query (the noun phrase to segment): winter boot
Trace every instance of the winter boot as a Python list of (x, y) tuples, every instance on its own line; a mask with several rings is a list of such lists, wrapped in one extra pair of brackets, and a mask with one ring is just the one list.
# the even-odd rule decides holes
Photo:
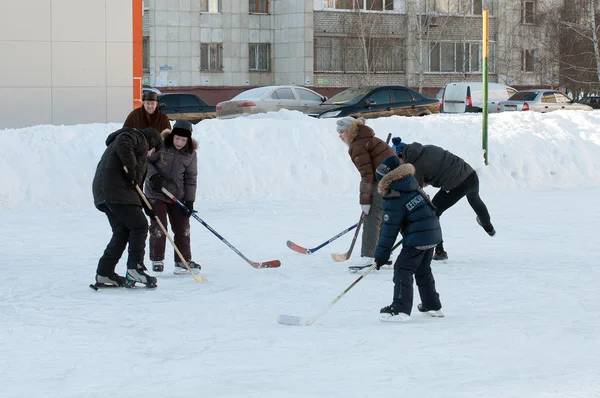
[(476, 220), (479, 225), (485, 230), (488, 235), (493, 236), (497, 233), (496, 232), (492, 224), (486, 225), (482, 224), (478, 216), (476, 219)]
[(152, 261), (152, 270), (155, 272), (163, 272), (164, 270), (164, 262), (162, 261)]
[(138, 264), (133, 268), (128, 268), (126, 276), (129, 283), (133, 287), (137, 282), (145, 284), (149, 288), (156, 288), (157, 286), (156, 281), (157, 283), (157, 278), (150, 275), (146, 273), (147, 269), (143, 264)]
[(444, 315), (441, 311), (441, 309), (435, 310), (431, 310), (423, 306), (423, 304), (418, 304), (418, 311), (426, 315), (433, 317), (444, 317)]
[(435, 249), (434, 255), (433, 256), (433, 260), (443, 261), (448, 260), (448, 256), (447, 253), (444, 249), (442, 244), (439, 244)]
[(397, 311), (392, 305), (384, 307), (380, 311), (380, 321), (385, 322), (401, 322), (410, 320), (410, 315), (402, 312)]
[[(178, 261), (176, 262), (175, 263), (175, 267), (173, 271), (174, 274), (179, 275), (185, 274), (189, 272), (187, 268), (183, 262), (179, 261)], [(188, 264), (193, 273), (197, 273), (201, 270), (201, 265), (194, 262), (195, 261), (189, 260)]]
[(106, 276), (96, 275), (96, 284), (99, 288), (100, 286), (104, 287), (108, 286), (119, 287), (123, 287), (128, 283), (126, 278), (115, 273), (110, 276)]

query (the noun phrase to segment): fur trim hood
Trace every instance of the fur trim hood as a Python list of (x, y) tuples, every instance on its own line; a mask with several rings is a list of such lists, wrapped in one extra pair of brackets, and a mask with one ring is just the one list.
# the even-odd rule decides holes
[(374, 131), (370, 127), (366, 126), (363, 118), (357, 118), (355, 122), (349, 127), (347, 132), (344, 137), (344, 141), (349, 147), (359, 134), (365, 137), (371, 137), (375, 136)]
[[(162, 131), (161, 136), (162, 139), (165, 144), (165, 147), (169, 147), (173, 146), (172, 141), (172, 130), (170, 129), (166, 129)], [(198, 143), (192, 136), (191, 139), (191, 149), (188, 141), (188, 148), (192, 150), (196, 150), (198, 147)]]
[[(384, 176), (379, 183), (378, 187), (378, 191), (380, 194), (384, 194), (390, 189), (390, 185), (395, 181), (401, 180), (403, 178), (410, 175), (411, 176), (415, 174), (415, 168), (411, 163), (406, 163), (401, 165)], [(411, 182), (407, 182), (407, 190), (415, 190), (419, 188), (418, 183), (413, 177)], [(412, 181), (415, 184), (411, 184)], [(415, 185), (414, 187), (411, 185)]]

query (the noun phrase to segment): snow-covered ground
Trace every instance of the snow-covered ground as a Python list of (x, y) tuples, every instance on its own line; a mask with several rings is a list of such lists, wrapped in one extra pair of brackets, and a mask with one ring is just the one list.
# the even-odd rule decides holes
[[(441, 145), (466, 159), (480, 174), (482, 196), (489, 209), (498, 234), (492, 239), (475, 223), (475, 215), (464, 199), (442, 216), (448, 264), (434, 263), (434, 271), (446, 318), (428, 319), (415, 312), (409, 324), (385, 324), (378, 322), (378, 310), (392, 301), (392, 270), (371, 273), (311, 327), (291, 327), (276, 323), (278, 314), (309, 316), (316, 314), (359, 276), (347, 272), (347, 266), (357, 261), (358, 247), (348, 263), (334, 263), (329, 254), (347, 251), (351, 232), (312, 255), (295, 254), (284, 245), (288, 239), (312, 248), (358, 221), (358, 174), (335, 130), (335, 120), (316, 120), (292, 111), (274, 114), (203, 122), (195, 127), (194, 137), (199, 141), (199, 215), (254, 262), (278, 259), (283, 263), (279, 269), (253, 269), (200, 224), (192, 220), (192, 251), (209, 282), (199, 285), (189, 276), (171, 276), (172, 254), (168, 248), (166, 272), (159, 278), (158, 289), (93, 291), (86, 286), (93, 281), (97, 261), (111, 234), (105, 217), (92, 206), (91, 181), (108, 133), (120, 125), (46, 126), (0, 132), (4, 144), (0, 162), (0, 397), (11, 397), (349, 397), (600, 397), (600, 346), (598, 240), (600, 193), (600, 112), (563, 112), (490, 115), (490, 165), (482, 164), (480, 115), (436, 115), (420, 118), (394, 117), (367, 121), (382, 139), (389, 133), (409, 141)], [(124, 261), (116, 269), (124, 274)]]

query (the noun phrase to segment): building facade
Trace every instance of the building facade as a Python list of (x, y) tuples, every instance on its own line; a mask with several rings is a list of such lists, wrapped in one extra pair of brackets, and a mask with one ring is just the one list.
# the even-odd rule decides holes
[[(134, 11), (137, 2), (141, 41), (142, 1), (104, 0), (89, 1), (73, 0), (44, 0), (4, 1), (0, 2), (0, 53), (5, 56), (0, 64), (0, 128), (13, 128), (44, 124), (74, 124), (98, 122), (122, 122), (133, 107), (134, 65), (133, 37)], [(141, 61), (140, 74), (137, 86), (141, 83)]]
[(516, 86), (541, 85), (557, 85), (557, 68), (552, 61), (555, 56), (553, 49), (545, 52), (539, 38), (543, 37), (544, 27), (534, 20), (540, 6), (549, 7), (560, 0), (241, 0), (145, 0), (147, 18), (144, 84), (168, 90), (235, 88), (243, 89), (249, 86), (288, 84), (311, 86), (316, 89), (362, 85), (400, 84), (410, 86), (431, 95), (450, 81), (480, 80), (482, 71), (482, 40), (483, 10), (489, 10), (489, 79)]

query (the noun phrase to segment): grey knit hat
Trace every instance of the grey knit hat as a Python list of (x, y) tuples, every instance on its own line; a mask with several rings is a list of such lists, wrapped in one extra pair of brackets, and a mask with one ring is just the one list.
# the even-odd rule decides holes
[(352, 124), (353, 124), (358, 120), (353, 117), (349, 116), (347, 116), (341, 118), (337, 120), (337, 131), (347, 131)]

